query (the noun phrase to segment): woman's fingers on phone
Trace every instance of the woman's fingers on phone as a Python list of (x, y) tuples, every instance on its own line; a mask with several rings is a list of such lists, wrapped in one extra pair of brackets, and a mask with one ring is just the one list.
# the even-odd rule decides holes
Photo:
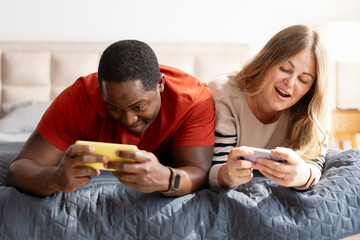
[(261, 173), (266, 177), (270, 179), (275, 180), (273, 181), (280, 183), (278, 182), (279, 180), (276, 176), (276, 175), (271, 174), (264, 170), (260, 170)]
[(293, 150), (286, 148), (278, 147), (276, 148), (271, 150), (271, 154), (272, 154), (283, 159), (288, 160), (289, 158), (289, 150), (291, 150), (291, 151)]
[[(233, 187), (247, 182), (251, 180), (253, 176), (253, 169), (251, 168), (241, 168), (239, 169), (232, 166), (230, 166), (226, 164), (225, 167), (228, 170), (224, 170), (227, 172), (227, 181), (229, 186)], [(237, 161), (240, 162), (247, 162), (245, 161)]]
[(247, 177), (252, 176), (250, 175), (254, 172), (253, 171), (252, 169), (241, 169), (243, 170), (239, 171), (238, 177), (244, 178), (242, 177)]
[(235, 161), (235, 163), (234, 163), (236, 167), (236, 169), (242, 169), (240, 170), (247, 169), (254, 169), (255, 167), (255, 163), (254, 163), (250, 161), (237, 161), (239, 160)]
[(303, 161), (301, 157), (295, 152), (292, 149), (288, 148), (278, 147), (272, 150), (271, 149), (271, 153), (287, 161), (288, 163), (293, 164), (297, 163), (299, 161)]
[(241, 158), (241, 156), (252, 155), (254, 153), (253, 150), (250, 149), (246, 147), (242, 146), (241, 147), (237, 147), (232, 149), (229, 154), (229, 157), (233, 160), (240, 160)]
[(255, 165), (254, 169), (256, 169), (261, 170), (273, 175), (274, 176), (278, 176), (279, 173), (290, 172), (291, 172), (292, 166), (293, 165), (286, 164), (279, 162), (267, 159), (258, 159)]

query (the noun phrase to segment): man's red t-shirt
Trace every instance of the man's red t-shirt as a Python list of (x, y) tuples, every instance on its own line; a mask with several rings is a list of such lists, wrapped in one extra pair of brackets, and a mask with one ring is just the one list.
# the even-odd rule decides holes
[(206, 85), (190, 75), (177, 69), (161, 65), (160, 70), (165, 76), (165, 88), (161, 95), (161, 108), (159, 113), (148, 128), (141, 134), (132, 133), (123, 125), (108, 114), (98, 83), (97, 72), (76, 80), (74, 84), (63, 91), (53, 102), (41, 119), (37, 127), (40, 134), (49, 142), (60, 150), (64, 151), (77, 140), (86, 140), (136, 145), (140, 149), (152, 152), (159, 158), (169, 156), (171, 148), (185, 146), (206, 146), (214, 144), (214, 122), (215, 110), (210, 91)]

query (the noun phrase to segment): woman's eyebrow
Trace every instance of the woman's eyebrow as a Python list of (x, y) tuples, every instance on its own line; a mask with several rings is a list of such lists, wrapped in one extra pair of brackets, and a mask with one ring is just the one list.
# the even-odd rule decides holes
[(289, 59), (288, 63), (294, 68), (296, 67), (294, 65)]

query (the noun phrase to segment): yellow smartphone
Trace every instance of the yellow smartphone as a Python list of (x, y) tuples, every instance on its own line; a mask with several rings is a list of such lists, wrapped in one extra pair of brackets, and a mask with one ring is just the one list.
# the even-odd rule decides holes
[[(138, 150), (137, 146), (133, 145), (110, 143), (101, 142), (79, 140), (75, 142), (75, 144), (80, 145), (87, 145), (92, 146), (96, 149), (91, 153), (88, 154), (107, 156), (109, 159), (109, 161), (122, 162), (135, 162), (135, 160), (126, 158), (123, 158), (116, 155), (116, 151), (123, 150), (134, 151)], [(81, 166), (91, 167), (95, 169), (113, 171), (116, 169), (112, 169), (104, 168), (103, 163), (86, 163), (88, 164), (84, 164)]]

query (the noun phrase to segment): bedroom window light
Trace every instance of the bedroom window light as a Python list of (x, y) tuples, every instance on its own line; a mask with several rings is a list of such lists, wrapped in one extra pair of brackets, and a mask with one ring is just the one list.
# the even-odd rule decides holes
[(324, 44), (328, 55), (329, 71), (329, 75), (330, 83), (329, 81), (330, 94), (335, 95), (336, 109), (360, 109), (360, 96), (358, 93), (358, 89), (360, 89), (360, 44), (359, 46), (360, 38), (360, 22), (335, 22), (333, 23), (325, 24), (318, 27), (317, 29)]

